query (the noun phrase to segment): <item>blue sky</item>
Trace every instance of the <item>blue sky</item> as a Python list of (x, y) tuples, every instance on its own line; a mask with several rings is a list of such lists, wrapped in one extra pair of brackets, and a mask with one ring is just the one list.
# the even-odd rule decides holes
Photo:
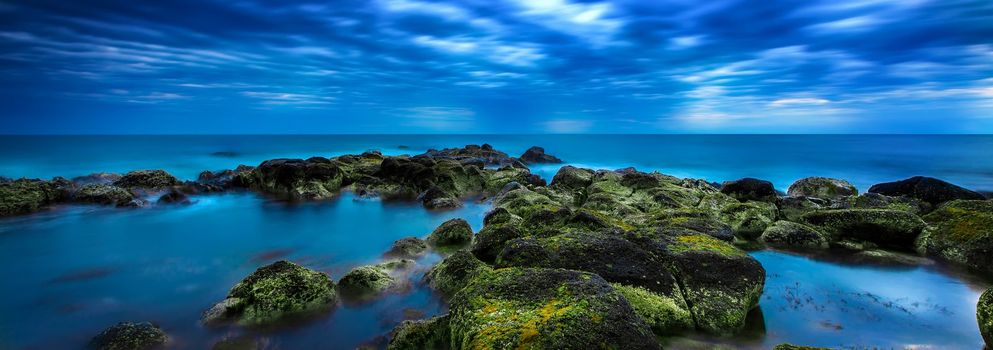
[(0, 133), (993, 133), (993, 2), (988, 0), (662, 1), (473, 0), (469, 1), (383, 0), (309, 2), (246, 0), (238, 1), (0, 1)]

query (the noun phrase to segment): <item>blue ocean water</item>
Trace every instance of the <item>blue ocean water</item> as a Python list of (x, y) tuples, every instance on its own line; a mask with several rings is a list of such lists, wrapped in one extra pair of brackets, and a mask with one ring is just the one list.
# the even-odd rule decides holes
[[(0, 287), (0, 349), (79, 348), (103, 328), (125, 320), (157, 322), (172, 336), (171, 348), (205, 349), (218, 340), (246, 334), (273, 348), (295, 349), (306, 348), (351, 349), (385, 336), (400, 320), (444, 313), (445, 305), (419, 282), (424, 270), (439, 258), (436, 254), (423, 258), (409, 277), (411, 289), (368, 304), (341, 306), (326, 317), (293, 328), (254, 332), (237, 328), (205, 328), (198, 323), (200, 313), (224, 296), (229, 288), (257, 267), (278, 259), (288, 259), (328, 273), (336, 280), (352, 267), (377, 262), (395, 238), (425, 235), (447, 218), (465, 217), (477, 231), (489, 204), (472, 202), (454, 211), (428, 211), (415, 204), (358, 199), (347, 194), (327, 202), (294, 204), (273, 201), (248, 193), (196, 196), (194, 205), (131, 210), (89, 206), (64, 206), (29, 216), (0, 219), (0, 274), (6, 276)], [(189, 180), (203, 170), (217, 170), (279, 157), (329, 156), (378, 149), (390, 154), (420, 153), (427, 149), (486, 142), (515, 156), (534, 144), (574, 165), (599, 168), (635, 167), (674, 175), (719, 181), (748, 176), (769, 179), (783, 190), (796, 178), (815, 175), (847, 178), (862, 190), (874, 183), (918, 175), (940, 177), (973, 189), (993, 190), (993, 136), (573, 136), (520, 135), (500, 136), (348, 136), (0, 136), (0, 176), (19, 177), (75, 176), (101, 171), (122, 172), (135, 169), (164, 169)], [(781, 342), (843, 347), (975, 349), (982, 345), (975, 319), (975, 303), (986, 282), (931, 266), (908, 268), (840, 264), (772, 251), (753, 253), (768, 272), (758, 337), (727, 340), (743, 348), (764, 349)], [(533, 168), (549, 180), (560, 165)]]

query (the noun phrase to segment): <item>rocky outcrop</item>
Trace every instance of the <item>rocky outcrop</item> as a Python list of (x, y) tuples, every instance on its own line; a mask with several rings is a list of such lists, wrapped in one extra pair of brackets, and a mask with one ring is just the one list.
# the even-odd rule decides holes
[(553, 164), (562, 163), (562, 160), (554, 156), (545, 153), (544, 147), (533, 146), (524, 152), (519, 158), (523, 162), (526, 164), (540, 164), (549, 163)]
[(62, 201), (65, 195), (53, 182), (39, 180), (20, 179), (10, 181), (0, 182), (0, 217), (26, 214), (38, 211), (50, 205)]
[(759, 241), (774, 247), (792, 249), (823, 249), (828, 248), (829, 242), (825, 235), (818, 230), (810, 226), (804, 224), (787, 221), (777, 221), (766, 229), (759, 238)]
[(883, 247), (906, 250), (912, 250), (914, 242), (925, 226), (924, 222), (916, 215), (904, 211), (881, 209), (843, 209), (839, 210), (829, 210), (812, 212), (803, 216), (803, 221), (817, 228), (830, 235), (832, 240), (838, 240), (847, 239), (872, 242)]
[(176, 178), (163, 170), (139, 170), (128, 172), (112, 183), (116, 186), (123, 188), (160, 189), (180, 185), (180, 181)]
[(987, 348), (993, 347), (993, 289), (987, 289), (981, 296), (977, 304), (977, 310), (976, 314), (980, 332)]
[(787, 194), (792, 197), (810, 197), (827, 199), (841, 197), (851, 196), (859, 194), (856, 187), (847, 181), (843, 180), (823, 177), (808, 177), (796, 181), (788, 189)]
[(944, 204), (923, 218), (929, 225), (917, 241), (916, 246), (918, 252), (946, 261), (953, 262), (993, 277), (993, 201), (985, 200), (954, 200)]
[(774, 202), (778, 195), (772, 183), (768, 181), (752, 178), (744, 178), (737, 180), (724, 182), (719, 190), (723, 193), (741, 201), (759, 201)]
[(271, 325), (287, 319), (306, 316), (330, 310), (336, 303), (338, 299), (334, 283), (326, 274), (305, 268), (288, 261), (279, 261), (260, 268), (233, 287), (224, 300), (216, 304), (202, 315), (202, 320), (206, 325), (232, 321), (244, 325)]
[(435, 246), (444, 248), (459, 247), (469, 244), (472, 240), (473, 236), (473, 232), (468, 222), (461, 218), (457, 218), (446, 221), (436, 228), (427, 238), (427, 242)]
[(935, 206), (939, 205), (945, 202), (957, 199), (970, 200), (983, 200), (986, 198), (981, 194), (935, 178), (919, 176), (915, 176), (904, 180), (873, 185), (868, 191), (870, 193), (876, 193), (891, 196), (905, 196), (921, 200)]

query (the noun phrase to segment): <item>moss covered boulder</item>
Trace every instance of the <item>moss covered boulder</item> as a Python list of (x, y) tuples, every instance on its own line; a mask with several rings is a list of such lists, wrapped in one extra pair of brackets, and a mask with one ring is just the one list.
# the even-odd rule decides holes
[(88, 349), (101, 350), (136, 350), (153, 349), (161, 347), (165, 345), (168, 339), (167, 335), (159, 327), (147, 322), (142, 323), (122, 322), (103, 331), (92, 339), (88, 345)]
[(18, 180), (0, 182), (0, 217), (25, 214), (35, 212), (40, 210), (46, 206), (63, 200), (63, 195), (55, 185), (48, 181), (36, 180), (20, 179)]
[(662, 295), (641, 287), (613, 283), (613, 287), (628, 300), (634, 310), (652, 329), (657, 335), (666, 335), (677, 334), (694, 329), (695, 325), (690, 312), (681, 295), (676, 297)]
[(129, 172), (112, 183), (116, 186), (124, 188), (158, 189), (180, 185), (180, 181), (170, 174), (163, 170), (139, 170)]
[(457, 251), (443, 260), (432, 268), (424, 277), (428, 282), (430, 287), (438, 291), (445, 296), (451, 296), (466, 286), (473, 279), (483, 274), (491, 272), (492, 268), (478, 259), (472, 254), (466, 251)]
[(802, 221), (802, 216), (808, 213), (820, 210), (832, 208), (832, 204), (826, 200), (810, 197), (784, 197), (779, 199), (776, 203), (778, 210), (778, 219), (796, 222)]
[(353, 301), (362, 301), (374, 298), (386, 292), (399, 290), (404, 286), (402, 278), (395, 273), (399, 272), (413, 266), (413, 261), (409, 260), (395, 260), (375, 265), (371, 265), (361, 266), (353, 269), (343, 276), (338, 282), (338, 289), (341, 293), (343, 297)]
[(774, 202), (778, 195), (772, 183), (768, 181), (752, 178), (744, 178), (737, 180), (724, 182), (721, 187), (720, 192), (739, 200), (740, 201), (759, 201)]
[(740, 202), (724, 194), (717, 193), (705, 195), (697, 207), (712, 213), (720, 220), (730, 225), (735, 235), (750, 240), (758, 238), (770, 224), (776, 221), (778, 213), (776, 205), (772, 203), (756, 201)]
[(96, 184), (90, 184), (82, 187), (72, 195), (72, 201), (82, 203), (90, 203), (108, 205), (115, 205), (120, 207), (129, 206), (136, 206), (135, 197), (129, 190), (114, 185)]
[(759, 262), (741, 250), (725, 242), (706, 235), (674, 237), (668, 248), (675, 260), (676, 276), (679, 280), (698, 330), (717, 335), (734, 335), (744, 328), (747, 313), (757, 305), (763, 290), (766, 272)]
[(869, 241), (884, 247), (909, 250), (913, 247), (913, 243), (925, 226), (921, 218), (911, 213), (897, 210), (877, 209), (843, 209), (812, 212), (803, 216), (803, 221), (820, 229), (829, 234), (834, 241), (843, 239)]
[(592, 184), (594, 172), (591, 170), (578, 168), (571, 166), (563, 166), (553, 177), (550, 186), (573, 190), (582, 189)]
[(562, 163), (562, 160), (545, 152), (544, 148), (536, 146), (533, 146), (524, 152), (519, 158), (523, 162), (526, 164), (533, 164)]
[(515, 225), (490, 224), (492, 225), (487, 225), (476, 234), (475, 239), (472, 244), (471, 250), (479, 259), (488, 263), (494, 263), (508, 242), (515, 239), (524, 237), (524, 233)]
[(804, 224), (781, 220), (776, 222), (765, 230), (759, 238), (760, 241), (770, 246), (782, 248), (807, 249), (823, 249), (828, 248), (828, 240), (823, 233), (813, 227)]
[(260, 268), (233, 287), (226, 298), (204, 313), (202, 320), (208, 324), (227, 321), (235, 321), (244, 325), (269, 325), (288, 318), (308, 315), (328, 310), (334, 306), (338, 299), (334, 283), (326, 274), (305, 268), (288, 261), (279, 261)]
[(498, 270), (477, 277), (451, 300), (450, 323), (452, 348), (465, 349), (656, 349), (660, 347), (649, 326), (637, 315), (623, 295), (617, 292), (602, 278), (594, 274), (560, 269), (524, 269), (515, 268)]
[(875, 193), (866, 193), (858, 196), (850, 197), (847, 201), (851, 208), (860, 209), (887, 209), (904, 211), (919, 215), (929, 212), (933, 209), (932, 205), (928, 203), (915, 198), (905, 196), (893, 197)]
[(954, 262), (973, 269), (984, 272), (988, 275), (993, 275), (993, 201), (956, 200), (944, 204), (923, 218), (930, 225), (916, 242), (917, 250), (922, 253), (942, 260)]
[(438, 247), (458, 247), (468, 245), (472, 240), (473, 236), (473, 232), (471, 227), (466, 220), (459, 218), (446, 221), (436, 228), (427, 238), (427, 242)]
[(847, 181), (843, 180), (823, 177), (809, 177), (795, 181), (788, 189), (787, 194), (792, 197), (808, 197), (828, 199), (832, 198), (858, 195), (856, 187)]
[(988, 349), (989, 348), (993, 347), (993, 289), (987, 289), (981, 296), (977, 305), (977, 312), (976, 314), (980, 332)]
[(404, 321), (393, 330), (387, 348), (389, 350), (420, 350), (425, 349), (442, 350), (450, 348), (450, 342), (449, 319), (448, 315), (445, 315), (425, 320), (408, 321)]
[(337, 194), (342, 186), (345, 175), (339, 162), (320, 157), (314, 157), (306, 160), (300, 159), (274, 159), (265, 161), (251, 171), (239, 175), (237, 182), (243, 186), (274, 195), (291, 199), (320, 199), (329, 198)]
[(389, 250), (384, 255), (388, 257), (401, 258), (412, 258), (424, 255), (427, 251), (428, 245), (426, 241), (416, 237), (407, 237), (394, 241)]
[(916, 198), (935, 206), (945, 202), (958, 199), (969, 200), (984, 200), (985, 197), (978, 193), (944, 181), (939, 179), (921, 176), (916, 176), (906, 179), (892, 182), (876, 184), (871, 187), (867, 192), (881, 194), (889, 196), (904, 196)]

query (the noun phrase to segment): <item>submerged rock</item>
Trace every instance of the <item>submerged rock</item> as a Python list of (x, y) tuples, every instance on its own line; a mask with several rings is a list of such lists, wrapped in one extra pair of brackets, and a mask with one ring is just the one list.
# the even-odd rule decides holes
[(410, 320), (404, 321), (394, 329), (387, 347), (388, 350), (420, 350), (424, 349), (441, 350), (450, 349), (450, 340), (449, 319), (448, 315), (445, 315), (425, 320), (411, 321)]
[(752, 178), (743, 178), (738, 180), (724, 182), (720, 190), (723, 193), (741, 201), (759, 201), (774, 202), (778, 195), (772, 183), (768, 181)]
[(562, 160), (554, 156), (545, 153), (544, 147), (533, 146), (527, 150), (520, 156), (520, 160), (526, 164), (554, 163), (562, 163)]
[(157, 348), (164, 345), (167, 341), (168, 337), (159, 327), (147, 322), (142, 323), (122, 322), (103, 331), (89, 342), (88, 348), (96, 350), (140, 350)]
[(413, 265), (413, 261), (409, 260), (397, 260), (374, 265), (370, 265), (358, 267), (345, 274), (338, 282), (338, 288), (342, 295), (348, 299), (361, 301), (374, 298), (386, 292), (400, 290), (404, 281), (398, 276), (394, 276), (393, 273), (398, 270), (405, 269)]
[(181, 192), (175, 190), (171, 190), (158, 198), (158, 203), (171, 204), (189, 204), (192, 202), (187, 195)]
[(326, 274), (305, 268), (288, 261), (278, 261), (272, 264), (259, 268), (232, 288), (226, 299), (216, 304), (202, 316), (202, 321), (207, 324), (229, 321), (235, 321), (243, 325), (269, 325), (285, 319), (312, 314), (331, 309), (338, 299), (334, 283)]
[(659, 344), (650, 329), (631, 307), (627, 300), (600, 277), (594, 274), (560, 269), (513, 269), (498, 269), (491, 273), (481, 275), (456, 294), (451, 303), (450, 322), (452, 348), (469, 349), (505, 349), (522, 348), (545, 349), (584, 349), (592, 347), (626, 349), (659, 349)]
[(935, 206), (948, 201), (957, 199), (972, 200), (983, 200), (986, 198), (978, 193), (944, 181), (935, 178), (919, 176), (915, 176), (904, 180), (873, 185), (867, 192), (877, 193), (889, 196), (905, 196), (916, 198)]
[(987, 348), (993, 347), (993, 289), (987, 289), (981, 296), (977, 305), (977, 312), (976, 314), (980, 332)]
[(805, 222), (821, 229), (832, 236), (832, 240), (851, 239), (868, 241), (886, 247), (909, 250), (913, 247), (913, 243), (926, 224), (916, 215), (904, 211), (880, 209), (843, 209), (812, 212), (803, 216)]
[(982, 271), (989, 275), (993, 275), (993, 201), (985, 200), (981, 201), (973, 200), (955, 200), (946, 203), (923, 218), (930, 225), (916, 242), (917, 250), (922, 253), (942, 260), (957, 263), (975, 270)]
[(388, 250), (384, 255), (391, 257), (404, 258), (414, 258), (425, 254), (428, 248), (427, 243), (422, 239), (414, 237), (407, 237), (394, 241), (389, 251)]
[(459, 218), (446, 221), (436, 228), (427, 238), (428, 243), (440, 247), (455, 247), (467, 245), (472, 241), (473, 236), (473, 232), (470, 226), (466, 220)]
[(789, 187), (787, 192), (790, 197), (808, 197), (828, 199), (832, 198), (850, 196), (859, 194), (856, 187), (847, 181), (843, 180), (823, 177), (808, 177), (796, 181)]
[(763, 290), (765, 278), (765, 270), (759, 262), (739, 249), (727, 243), (705, 235), (675, 237), (668, 249), (672, 252), (675, 259), (678, 278), (698, 329), (707, 333), (718, 335), (734, 335), (744, 328), (747, 313), (757, 305)]
[(37, 180), (20, 179), (0, 183), (0, 217), (7, 216), (26, 214), (38, 211), (51, 204), (61, 201), (64, 196), (53, 183), (47, 181)]
[(782, 248), (807, 249), (823, 249), (828, 248), (829, 243), (825, 235), (816, 229), (807, 225), (788, 221), (780, 221), (776, 222), (765, 230), (759, 238), (760, 241), (770, 246)]
[(138, 170), (129, 172), (117, 180), (112, 183), (116, 186), (124, 188), (134, 188), (157, 189), (180, 185), (180, 183), (178, 179), (163, 170)]

